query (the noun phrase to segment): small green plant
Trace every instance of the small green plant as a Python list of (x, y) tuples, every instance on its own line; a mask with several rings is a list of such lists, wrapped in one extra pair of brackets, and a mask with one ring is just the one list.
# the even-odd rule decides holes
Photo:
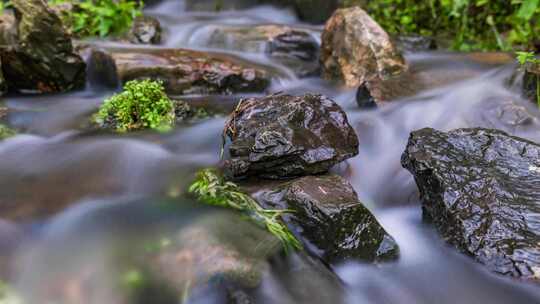
[[(516, 58), (518, 62), (523, 69), (527, 64), (539, 65), (540, 63), (540, 59), (537, 58), (534, 52), (516, 52)], [(540, 77), (536, 76), (536, 101), (539, 108), (540, 108)]]
[(0, 124), (0, 140), (2, 140), (16, 135), (17, 133), (16, 131), (2, 124)]
[(171, 128), (175, 121), (174, 104), (165, 93), (163, 85), (161, 81), (144, 80), (134, 80), (125, 83), (123, 92), (112, 96), (103, 103), (98, 112), (94, 117), (94, 121), (99, 125), (106, 128), (111, 128), (121, 132), (147, 128), (159, 130), (167, 130)]
[(302, 247), (300, 243), (281, 220), (281, 216), (285, 213), (293, 212), (290, 210), (270, 210), (262, 208), (255, 200), (248, 195), (242, 192), (236, 184), (226, 181), (214, 169), (204, 169), (197, 173), (196, 179), (189, 188), (189, 192), (197, 196), (198, 200), (210, 205), (224, 207), (234, 209), (242, 212), (248, 215), (258, 223), (266, 227), (266, 229), (278, 238), (284, 246), (285, 250), (294, 249), (301, 249)]
[(125, 33), (131, 26), (134, 19), (142, 14), (142, 9), (144, 5), (142, 1), (118, 0), (88, 0), (76, 1), (55, 0), (48, 2), (52, 5), (61, 5), (67, 3), (71, 4), (73, 8), (62, 12), (61, 16), (64, 23), (74, 34), (80, 37), (87, 37), (98, 36), (103, 37), (112, 35), (115, 36)]

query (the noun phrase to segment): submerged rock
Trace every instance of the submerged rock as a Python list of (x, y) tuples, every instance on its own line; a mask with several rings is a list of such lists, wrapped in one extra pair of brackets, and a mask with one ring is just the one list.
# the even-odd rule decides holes
[(262, 92), (270, 85), (270, 74), (258, 66), (249, 64), (228, 56), (183, 49), (110, 49), (109, 51), (115, 63), (119, 78), (122, 83), (137, 79), (144, 79), (163, 80), (166, 91), (170, 94), (230, 94), (240, 92)]
[(327, 171), (334, 165), (358, 154), (358, 139), (353, 129), (349, 124), (345, 112), (333, 101), (322, 95), (315, 95), (307, 94), (303, 96), (273, 95), (261, 98), (251, 98), (241, 100), (224, 130), (232, 142), (229, 148), (230, 158), (225, 165), (230, 176), (237, 178), (253, 176), (276, 179), (323, 173)]
[(446, 133), (427, 128), (412, 133), (402, 159), (402, 163), (413, 175), (420, 191), (424, 216), (432, 221), (446, 240), (487, 267), (491, 271), (518, 278), (536, 280), (540, 279), (540, 222), (538, 218), (540, 211), (540, 145), (520, 138), (511, 136), (501, 131), (486, 129), (460, 129)]
[(16, 43), (8, 45), (0, 46), (0, 52), (3, 72), (10, 89), (21, 91), (46, 92), (61, 92), (85, 86), (85, 65), (81, 57), (74, 52), (70, 37), (63, 26), (59, 17), (48, 7), (46, 2), (42, 0), (15, 0), (11, 2), (15, 11), (16, 38), (10, 38)]
[(131, 43), (138, 44), (157, 44), (161, 43), (161, 39), (162, 31), (160, 23), (157, 19), (152, 17), (146, 16), (139, 16), (134, 19), (130, 30), (128, 33), (128, 38)]
[(208, 45), (212, 47), (223, 47), (248, 52), (257, 52), (266, 53), (272, 58), (286, 66), (291, 68), (296, 74), (302, 77), (316, 75), (319, 70), (319, 44), (309, 31), (302, 29), (298, 29), (283, 25), (260, 25), (252, 27), (225, 27), (221, 26), (215, 29), (209, 38)]
[(365, 11), (358, 7), (337, 10), (326, 24), (322, 37), (321, 56), (322, 74), (324, 78), (344, 83), (347, 87), (357, 87), (369, 81), (383, 80), (398, 74), (406, 70), (407, 66), (403, 58), (394, 46), (388, 35)]
[(393, 259), (398, 256), (399, 249), (393, 238), (388, 234), (371, 213), (358, 199), (356, 192), (346, 180), (336, 175), (325, 175), (321, 176), (308, 176), (284, 183), (268, 191), (259, 192), (254, 196), (264, 206), (281, 209), (288, 209), (293, 211), (288, 217), (288, 221), (300, 232), (301, 236), (316, 247), (325, 261), (333, 264), (342, 263), (351, 259), (367, 262), (375, 262)]
[(396, 44), (396, 46), (399, 50), (407, 52), (417, 52), (433, 50), (437, 48), (436, 42), (434, 38), (426, 36), (414, 35), (400, 35), (394, 39)]

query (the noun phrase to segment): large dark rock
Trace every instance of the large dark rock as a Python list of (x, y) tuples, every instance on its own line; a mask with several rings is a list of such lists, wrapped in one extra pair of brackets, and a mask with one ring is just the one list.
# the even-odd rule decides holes
[(217, 27), (210, 36), (208, 42), (208, 46), (213, 47), (225, 48), (248, 52), (254, 52), (265, 53), (270, 57), (293, 70), (299, 76), (311, 76), (317, 74), (319, 70), (319, 45), (317, 41), (308, 30), (281, 25), (259, 25), (254, 27), (224, 26)]
[(81, 57), (74, 52), (70, 37), (63, 26), (59, 17), (48, 7), (46, 2), (42, 0), (14, 0), (12, 2), (15, 12), (15, 24), (17, 36), (6, 40), (17, 41), (13, 44), (0, 46), (0, 52), (3, 72), (10, 89), (21, 91), (46, 92), (61, 92), (85, 86), (85, 65)]
[(122, 83), (132, 80), (149, 78), (162, 80), (168, 94), (229, 94), (240, 92), (263, 92), (270, 84), (270, 73), (260, 67), (229, 56), (184, 49), (128, 49), (108, 49), (116, 66), (118, 77)]
[(321, 257), (326, 261), (333, 264), (340, 263), (353, 259), (365, 262), (377, 262), (397, 258), (399, 250), (397, 244), (378, 222), (368, 209), (359, 201), (356, 193), (350, 184), (344, 179), (336, 175), (324, 175), (322, 176), (306, 176), (277, 186), (268, 191), (263, 190), (256, 193), (255, 197), (263, 206), (280, 209), (286, 209), (294, 211), (286, 218), (301, 236), (316, 247), (316, 251), (321, 252)]
[(413, 174), (419, 189), (425, 217), (432, 221), (446, 240), (487, 267), (491, 271), (518, 278), (536, 280), (540, 277), (540, 175), (540, 145), (523, 139), (511, 136), (501, 131), (486, 129), (460, 129), (446, 133), (427, 128), (412, 133), (402, 159), (402, 164)]
[(241, 100), (226, 127), (225, 132), (231, 140), (231, 144), (229, 148), (231, 158), (226, 162), (227, 172), (234, 178), (253, 176), (275, 179), (322, 173), (327, 172), (333, 165), (358, 154), (358, 139), (353, 129), (349, 124), (345, 113), (335, 102), (322, 95), (315, 95), (307, 94), (303, 96), (273, 95), (261, 98), (252, 98)]

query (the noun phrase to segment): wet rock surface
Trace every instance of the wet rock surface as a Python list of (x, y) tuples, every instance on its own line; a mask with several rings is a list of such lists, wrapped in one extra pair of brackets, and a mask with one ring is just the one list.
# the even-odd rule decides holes
[(133, 20), (132, 26), (128, 34), (128, 38), (131, 43), (138, 44), (157, 44), (161, 43), (162, 33), (162, 29), (159, 21), (155, 18), (148, 16), (139, 16)]
[(538, 100), (539, 93), (540, 87), (540, 64), (529, 64), (525, 67), (525, 71), (523, 77), (523, 81), (522, 85), (523, 95), (531, 101), (531, 102), (540, 104), (540, 100)]
[(70, 36), (65, 30), (60, 19), (47, 5), (43, 0), (16, 0), (12, 2), (15, 12), (15, 24), (16, 30), (10, 30), (16, 33), (16, 37), (8, 38), (16, 43), (0, 47), (0, 54), (3, 65), (2, 69), (10, 89), (19, 91), (44, 92), (61, 92), (84, 86), (85, 78), (85, 65), (80, 56), (74, 52)]
[(446, 133), (427, 128), (412, 133), (402, 159), (402, 164), (413, 174), (419, 189), (425, 217), (433, 222), (445, 239), (462, 251), (487, 267), (491, 271), (521, 279), (536, 280), (540, 277), (540, 220), (540, 145), (523, 139), (511, 136), (501, 131), (486, 129), (459, 129)]
[(377, 79), (386, 79), (407, 70), (407, 66), (402, 56), (394, 46), (389, 36), (365, 11), (358, 7), (337, 10), (327, 23), (322, 35), (321, 56), (322, 74), (325, 79), (340, 82), (349, 87), (357, 87), (368, 81), (373, 81)]
[(228, 56), (183, 49), (108, 49), (116, 66), (119, 80), (124, 83), (130, 80), (148, 78), (162, 80), (167, 93), (175, 95), (190, 94), (229, 94), (241, 92), (263, 92), (270, 84), (270, 73), (259, 67)]
[(342, 177), (335, 175), (324, 175), (322, 176), (308, 176), (284, 183), (271, 189), (257, 192), (254, 196), (263, 206), (280, 209), (286, 209), (294, 211), (287, 218), (297, 232), (311, 244), (313, 244), (326, 262), (333, 264), (343, 263), (352, 259), (367, 262), (376, 262), (394, 259), (398, 257), (399, 251), (397, 244), (378, 222), (368, 209), (359, 201), (356, 193), (350, 184)]
[(300, 77), (317, 75), (319, 68), (319, 47), (318, 43), (308, 30), (293, 28), (283, 25), (260, 25), (251, 28), (239, 27), (223, 27), (216, 28), (209, 38), (208, 45), (212, 47), (222, 47), (248, 52), (260, 52), (265, 53), (275, 60), (292, 69)]
[(344, 112), (335, 102), (322, 95), (315, 95), (307, 94), (303, 96), (279, 95), (272, 95), (261, 98), (251, 98), (241, 100), (226, 127), (225, 131), (231, 142), (229, 147), (230, 157), (225, 164), (228, 175), (237, 178), (253, 176), (276, 179), (323, 173), (327, 171), (334, 165), (358, 154), (358, 138), (350, 125)]

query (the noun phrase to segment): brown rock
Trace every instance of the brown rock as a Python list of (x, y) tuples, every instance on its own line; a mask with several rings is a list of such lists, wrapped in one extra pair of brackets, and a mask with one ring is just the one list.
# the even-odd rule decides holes
[(378, 78), (385, 79), (398, 74), (406, 70), (407, 66), (402, 56), (393, 45), (389, 36), (365, 11), (358, 7), (337, 10), (326, 24), (322, 37), (321, 55), (322, 73), (324, 78), (341, 82), (350, 87), (357, 87), (367, 82)]
[(111, 49), (109, 51), (115, 63), (119, 78), (123, 84), (129, 80), (150, 78), (163, 80), (166, 91), (170, 94), (230, 94), (240, 92), (262, 92), (270, 85), (270, 76), (268, 72), (254, 65), (249, 64), (238, 59), (228, 56), (184, 49)]

